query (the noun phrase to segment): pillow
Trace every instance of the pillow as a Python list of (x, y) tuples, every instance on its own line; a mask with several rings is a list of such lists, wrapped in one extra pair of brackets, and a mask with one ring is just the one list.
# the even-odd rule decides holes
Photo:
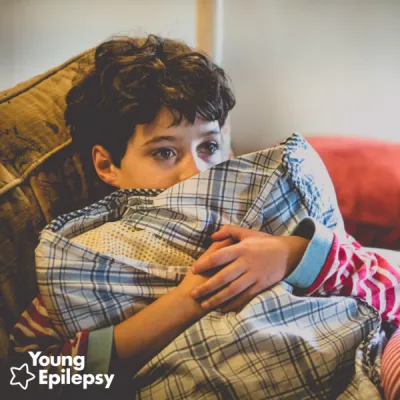
[(337, 136), (333, 137), (311, 137), (307, 138), (309, 142), (320, 155), (332, 179), (336, 192), (340, 209), (344, 219), (346, 230), (362, 244), (366, 246), (387, 248), (396, 250), (400, 250), (400, 144), (392, 143), (369, 139)]
[(90, 51), (76, 56), (60, 66), (0, 93), (0, 366), (7, 355), (9, 331), (21, 313), (37, 294), (36, 278), (34, 263), (34, 250), (37, 245), (39, 233), (47, 223), (59, 215), (84, 206), (88, 204), (88, 191), (79, 157), (71, 151), (69, 132), (64, 123), (65, 96), (71, 85), (80, 59), (89, 55)]

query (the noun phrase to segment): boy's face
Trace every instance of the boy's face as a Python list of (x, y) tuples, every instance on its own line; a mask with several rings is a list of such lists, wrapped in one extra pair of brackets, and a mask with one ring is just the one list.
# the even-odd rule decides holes
[(119, 168), (110, 163), (105, 169), (107, 153), (101, 146), (93, 146), (93, 161), (98, 174), (105, 182), (118, 188), (125, 189), (133, 188), (164, 189), (169, 187), (217, 164), (225, 161), (229, 158), (224, 141), (224, 136), (217, 121), (209, 122), (197, 117), (193, 125), (184, 120), (179, 126), (170, 126), (173, 120), (171, 113), (166, 109), (162, 109), (157, 118), (151, 124), (137, 125), (133, 136), (128, 143), (126, 152), (122, 160)]

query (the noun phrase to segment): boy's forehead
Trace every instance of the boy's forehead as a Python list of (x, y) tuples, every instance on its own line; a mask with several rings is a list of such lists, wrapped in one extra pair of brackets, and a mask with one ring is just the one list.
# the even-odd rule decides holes
[(158, 129), (164, 130), (168, 129), (172, 124), (174, 120), (174, 117), (171, 111), (164, 107), (160, 111), (156, 117), (151, 123), (143, 125), (143, 134), (148, 135), (153, 134), (155, 130), (160, 130)]
[(199, 127), (200, 131), (205, 131), (219, 129), (219, 125), (218, 121), (207, 121), (200, 117), (196, 117), (194, 124), (193, 124), (185, 119), (184, 118), (179, 126), (173, 125), (174, 117), (172, 113), (167, 108), (162, 108), (157, 116), (154, 121), (149, 124), (145, 124), (138, 126), (135, 133), (141, 134), (143, 137), (147, 138), (168, 133), (170, 135), (174, 132), (178, 133), (179, 131), (184, 132), (182, 131), (193, 129), (193, 127)]

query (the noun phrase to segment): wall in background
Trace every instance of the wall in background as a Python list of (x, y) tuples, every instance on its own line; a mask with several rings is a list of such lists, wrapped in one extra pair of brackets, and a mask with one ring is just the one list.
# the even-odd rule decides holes
[(140, 35), (152, 32), (186, 41), (190, 45), (199, 45), (215, 57), (227, 71), (232, 78), (238, 102), (232, 114), (233, 143), (236, 154), (244, 153), (268, 146), (296, 131), (310, 134), (325, 133), (358, 135), (400, 141), (400, 0), (123, 0), (0, 0), (0, 91), (61, 63), (80, 52), (98, 44), (114, 34)]
[(79, 53), (99, 44), (113, 35), (141, 35), (149, 33), (157, 33), (167, 37), (178, 38), (194, 47), (196, 40), (196, 0), (78, 0), (0, 0), (0, 90), (10, 87), (35, 75), (40, 74)]
[(232, 114), (233, 146), (238, 154), (266, 147), (296, 131), (312, 134), (323, 133), (342, 133), (400, 141), (400, 0), (224, 0), (224, 7), (222, 64), (232, 78), (237, 98), (237, 105)]

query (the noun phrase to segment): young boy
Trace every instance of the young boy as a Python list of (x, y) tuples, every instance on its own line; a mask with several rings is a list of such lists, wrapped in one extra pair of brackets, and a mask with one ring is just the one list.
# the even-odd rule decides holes
[[(40, 295), (22, 315), (13, 332), (11, 338), (17, 352), (39, 349), (51, 354), (87, 355), (87, 371), (108, 371), (111, 365), (126, 365), (130, 373), (135, 373), (162, 349), (188, 327), (211, 310), (221, 306), (223, 311), (234, 310), (244, 305), (260, 292), (284, 279), (309, 295), (314, 293), (358, 296), (378, 309), (383, 319), (399, 326), (400, 320), (399, 292), (400, 270), (375, 253), (367, 253), (355, 242), (341, 243), (339, 238), (312, 219), (300, 222), (292, 236), (271, 236), (264, 233), (228, 225), (212, 236), (215, 242), (195, 264), (177, 287), (136, 314), (115, 326), (95, 331), (82, 331), (64, 344), (54, 328)], [(67, 97), (66, 122), (70, 127), (74, 144), (79, 152), (91, 179), (97, 179), (115, 189), (165, 189), (229, 158), (226, 118), (236, 103), (225, 72), (204, 55), (193, 51), (182, 43), (150, 36), (146, 39), (121, 38), (104, 43), (96, 49), (95, 68), (73, 87)], [(391, 301), (381, 301), (383, 291)], [(220, 265), (227, 266), (213, 274)]]

